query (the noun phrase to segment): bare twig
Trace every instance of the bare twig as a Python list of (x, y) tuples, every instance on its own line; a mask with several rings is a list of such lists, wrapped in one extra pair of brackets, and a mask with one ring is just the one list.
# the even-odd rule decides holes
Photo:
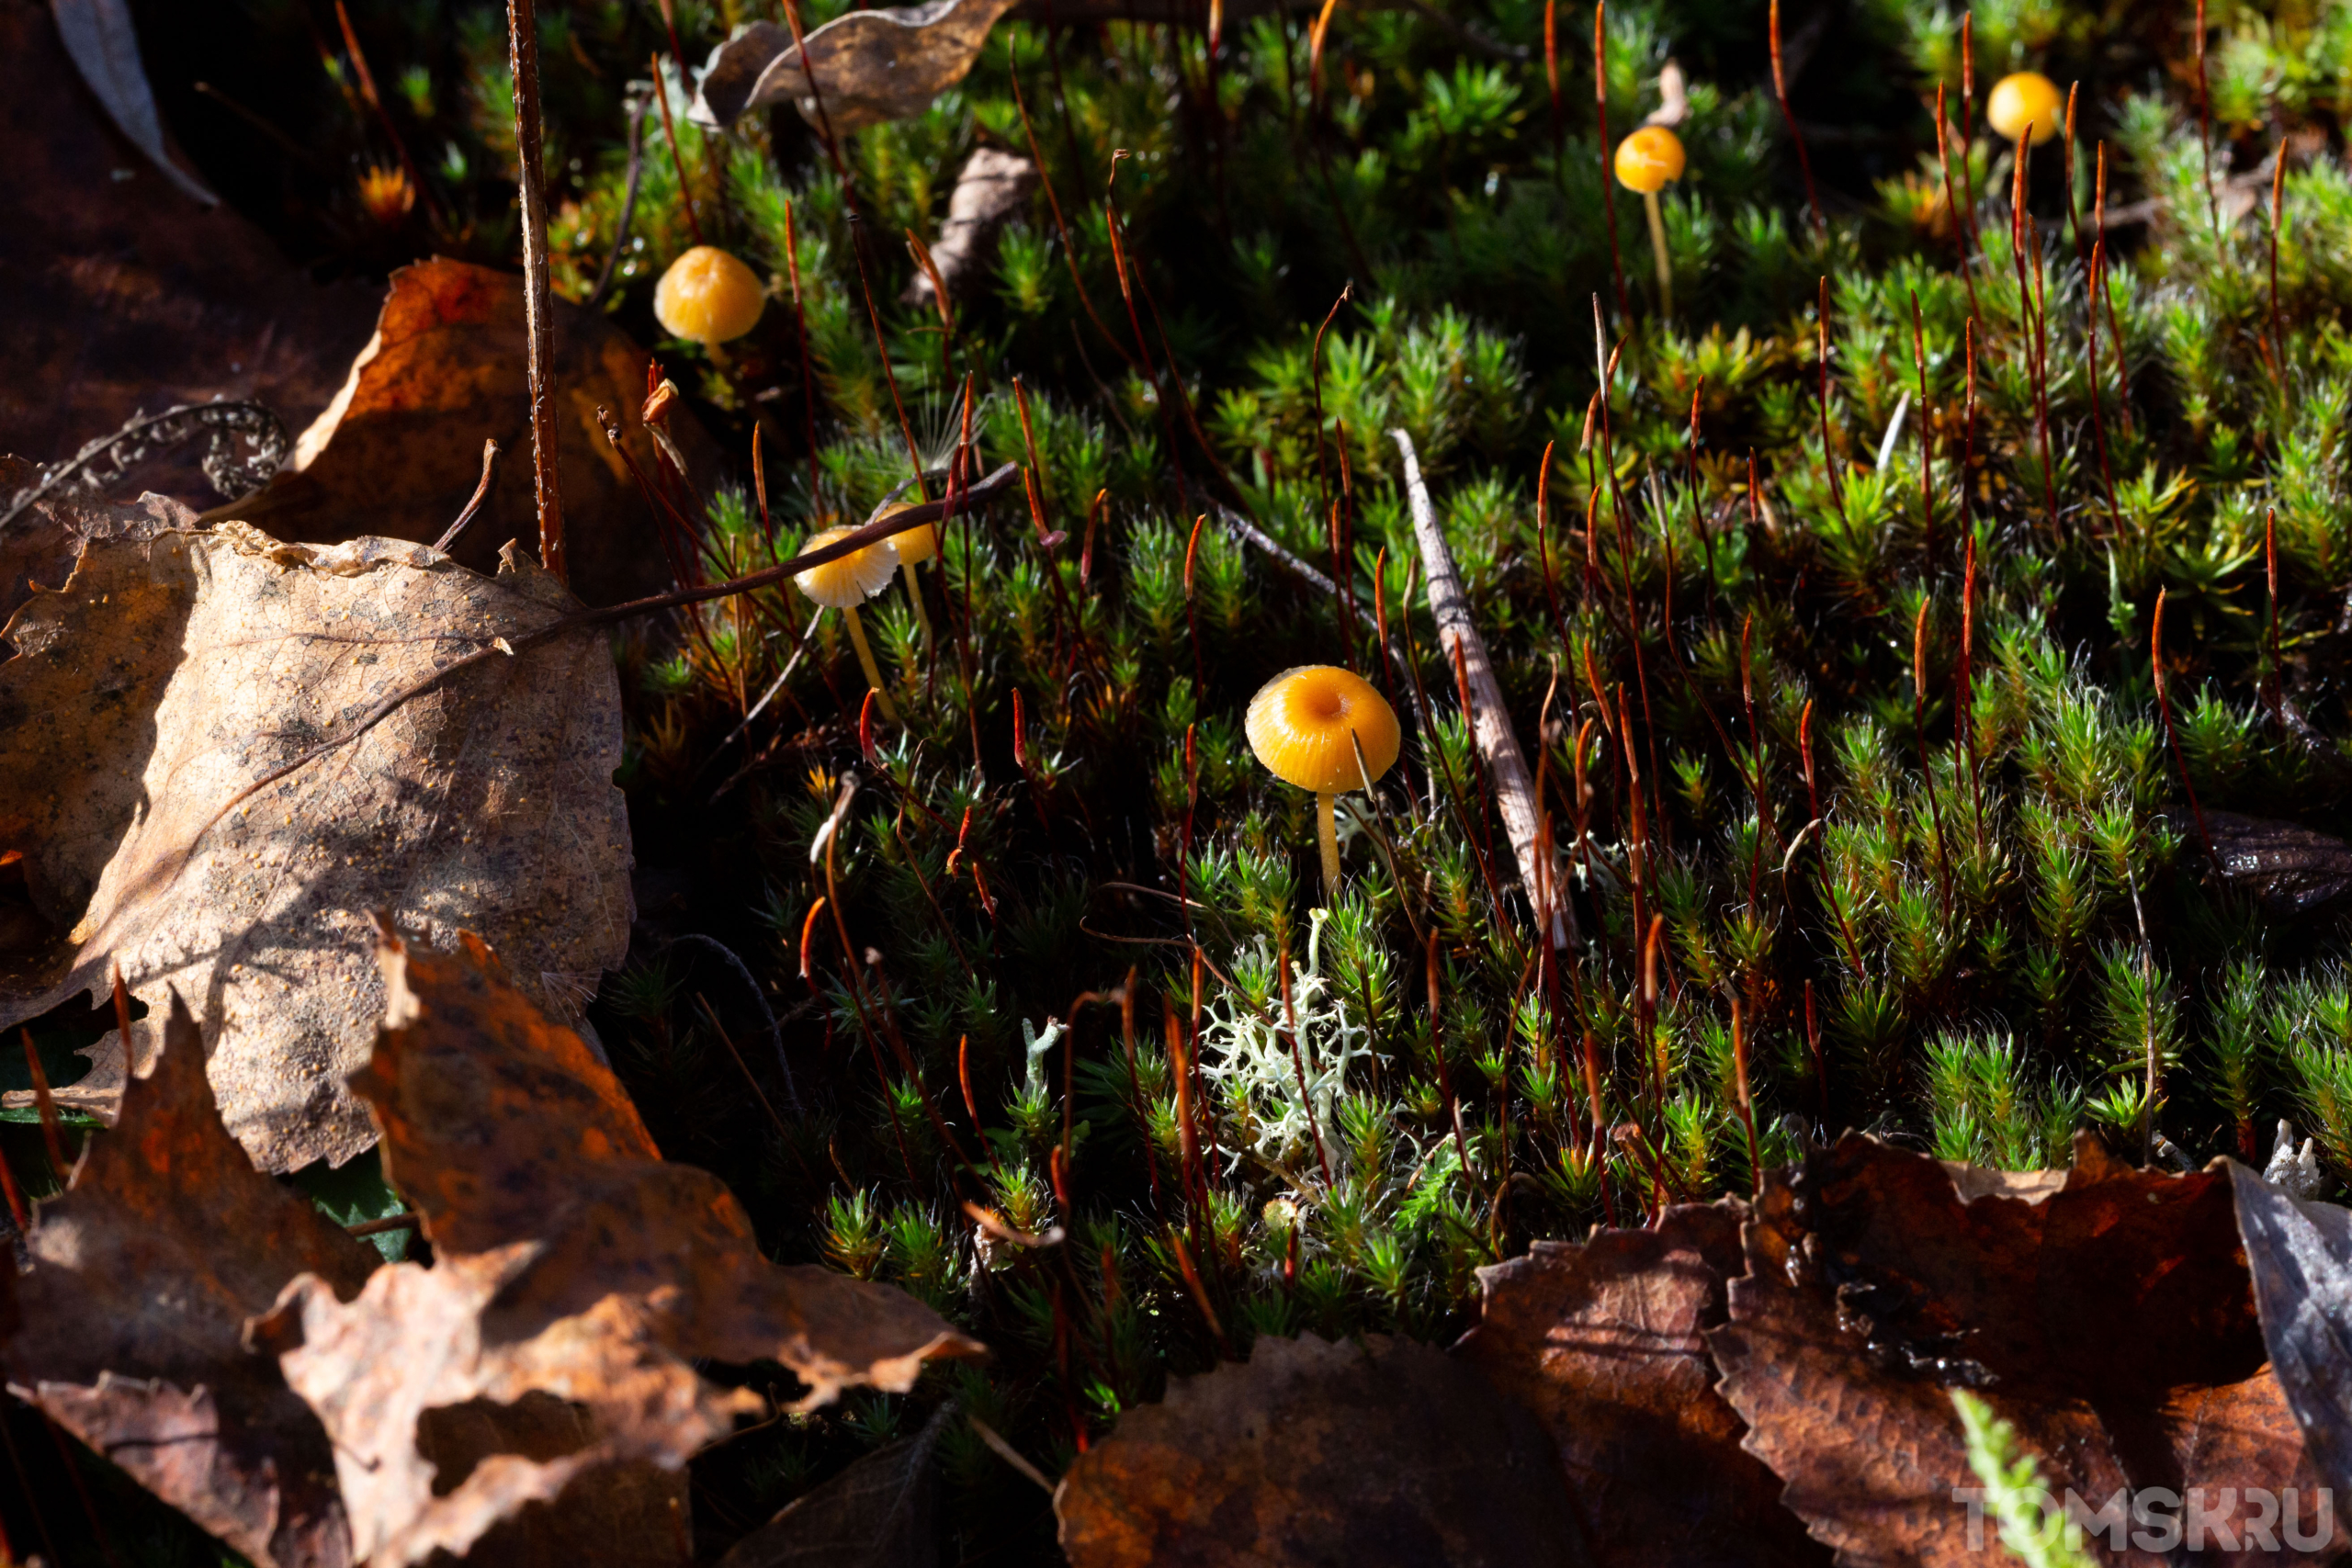
[[(1460, 664), (1471, 697), (1474, 735), (1494, 786), (1495, 797), (1531, 900), (1540, 897), (1543, 888), (1558, 886), (1557, 867), (1543, 865), (1538, 844), (1540, 805), (1522, 751), (1512, 728), (1486, 645), (1476, 625), (1456, 568), (1435, 513), (1409, 434), (1400, 428), (1389, 433), (1399, 448), (1416, 536), (1423, 560), (1430, 605), (1444, 651)], [(1555, 948), (1577, 942), (1573, 908), (1554, 900), (1550, 940)]]
[(447, 553), (481, 511), (491, 491), (500, 450), (495, 439), (485, 439), (484, 444), (481, 475), (476, 490), (455, 520), (434, 543), (434, 549)]
[(510, 63), (513, 72), (520, 202), (522, 209), (526, 317), (529, 338), (528, 375), (540, 564), (560, 581), (569, 581), (558, 465), (558, 433), (540, 105), (536, 0), (508, 0)]

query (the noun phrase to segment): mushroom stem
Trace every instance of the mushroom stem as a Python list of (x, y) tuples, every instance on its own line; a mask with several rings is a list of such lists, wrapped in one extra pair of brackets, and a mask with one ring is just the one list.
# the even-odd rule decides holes
[(1658, 192), (1649, 191), (1643, 194), (1660, 292), (1660, 310), (1663, 319), (1672, 316), (1671, 269)]
[(911, 602), (914, 615), (926, 644), (935, 641), (935, 634), (932, 626), (917, 575), (917, 562), (904, 562), (901, 566), (905, 587)]
[(1327, 906), (1336, 906), (1340, 877), (1340, 865), (1336, 833), (1335, 806), (1336, 795), (1331, 792), (1318, 792), (1317, 795), (1317, 826)]
[(879, 708), (885, 717), (895, 724), (898, 716), (865, 635), (857, 610), (853, 604), (842, 609), (855, 652), (870, 687), (876, 694)]

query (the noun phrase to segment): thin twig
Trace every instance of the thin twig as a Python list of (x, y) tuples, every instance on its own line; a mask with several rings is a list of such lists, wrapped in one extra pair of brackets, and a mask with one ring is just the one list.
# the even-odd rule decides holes
[[(1472, 698), (1473, 728), (1481, 756), (1493, 783), (1495, 800), (1513, 848), (1524, 886), (1532, 900), (1544, 886), (1556, 885), (1556, 866), (1545, 866), (1538, 856), (1540, 802), (1509, 716), (1484, 639), (1477, 628), (1456, 567), (1439, 524), (1409, 434), (1400, 428), (1388, 433), (1399, 449), (1414, 527), (1422, 558), (1430, 610), (1443, 649), (1460, 666)], [(1553, 906), (1550, 940), (1555, 949), (1577, 942), (1573, 908), (1561, 902)]]

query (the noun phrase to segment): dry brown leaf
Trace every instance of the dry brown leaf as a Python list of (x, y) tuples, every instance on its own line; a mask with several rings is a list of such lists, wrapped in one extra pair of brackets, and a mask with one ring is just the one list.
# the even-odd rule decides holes
[[(374, 1142), (375, 1131), (345, 1079), (367, 1060), (382, 1002), (368, 912), (378, 908), (433, 933), (479, 928), (505, 944), (528, 991), (560, 1008), (587, 994), (625, 951), (631, 911), (627, 816), (611, 775), (619, 760), (618, 691), (605, 637), (592, 629), (478, 664), (226, 811), (243, 792), (341, 730), (365, 710), (455, 660), (554, 620), (577, 603), (526, 558), (483, 578), (416, 544), (367, 538), (325, 550), (280, 544), (238, 524), (89, 546), (63, 592), (36, 595), (6, 628), (17, 655), (0, 668), (0, 852), (17, 850), (47, 938), (0, 953), (0, 1027), (41, 1014), (81, 991), (101, 998), (113, 964), (152, 1009), (163, 1008), (167, 986), (205, 999), (211, 1082), (228, 1127), (266, 1171), (351, 1157)], [(61, 1102), (111, 1116), (125, 1069), (121, 1041), (110, 1034)]]
[[(1014, 0), (933, 0), (928, 5), (851, 11), (807, 35), (808, 70), (789, 31), (768, 22), (753, 23), (713, 51), (692, 114), (701, 121), (725, 127), (748, 109), (791, 101), (811, 125), (826, 124), (836, 136), (872, 125), (921, 114), (936, 96), (964, 79), (996, 21)], [(812, 68), (822, 107), (809, 93), (808, 71)]]
[(1481, 1319), (1454, 1350), (1542, 1422), (1554, 1438), (1593, 1563), (1685, 1568), (1825, 1563), (1829, 1556), (1779, 1502), (1779, 1479), (1739, 1446), (1746, 1424), (1713, 1390), (1715, 1374), (1703, 1335), (1725, 1321), (1725, 1282), (1745, 1269), (1738, 1233), (1746, 1206), (1728, 1200), (1718, 1205), (1669, 1207), (1653, 1230), (1600, 1230), (1583, 1245), (1537, 1241), (1529, 1255), (1479, 1271), (1485, 1296)]
[[(2352, 847), (2340, 839), (2289, 822), (2214, 811), (2203, 815), (2203, 829), (2210, 835), (2223, 879), (2247, 891), (2271, 914), (2283, 917), (2308, 913), (2352, 893)], [(2182, 826), (2195, 831), (2193, 822)]]
[[(47, 8), (16, 4), (0, 8), (0, 144), (7, 148), (7, 176), (0, 181), (0, 278), (6, 278), (7, 332), (0, 336), (0, 383), (17, 394), (0, 398), (0, 449), (40, 463), (68, 457), (87, 440), (114, 431), (135, 412), (219, 398), (261, 400), (297, 429), (328, 404), (353, 355), (366, 341), (379, 295), (364, 283), (317, 286), (254, 226), (225, 207), (206, 205), (180, 190), (124, 137), (82, 85)], [(191, 457), (141, 468), (123, 496), (145, 488), (210, 501), (212, 492)]]
[[(611, 1520), (616, 1544), (596, 1561), (658, 1562), (671, 1551), (663, 1495), (642, 1483), (651, 1468), (673, 1474), (695, 1450), (764, 1405), (748, 1390), (722, 1390), (697, 1376), (693, 1362), (776, 1360), (804, 1379), (814, 1404), (854, 1382), (904, 1392), (930, 1358), (981, 1348), (904, 1292), (808, 1267), (776, 1267), (761, 1257), (743, 1211), (714, 1176), (660, 1161), (619, 1085), (577, 1036), (538, 1015), (476, 939), (451, 954), (413, 949), (388, 935), (379, 951), (388, 998), (385, 1027), (370, 1066), (357, 1081), (382, 1122), (388, 1176), (419, 1208), (436, 1261), (383, 1268), (348, 1306), (317, 1280), (298, 1279), (255, 1331), (332, 1435), (357, 1551), (379, 1568), (400, 1568), (440, 1550), (461, 1555), (492, 1529), (528, 1529), (515, 1511), (539, 1502), (551, 1526), (628, 1476), (639, 1506)], [(505, 1548), (533, 1562), (560, 1556), (542, 1543)], [(526, 1404), (571, 1415), (521, 1423)]]
[[(455, 521), (480, 482), (483, 441), (494, 438), (503, 454), (488, 502), (451, 551), (461, 563), (489, 572), (511, 539), (537, 550), (536, 502), (530, 451), (524, 292), (520, 277), (462, 263), (436, 258), (395, 271), (372, 337), (354, 361), (334, 401), (300, 437), (286, 468), (260, 495), (207, 514), (247, 521), (282, 538), (333, 544), (368, 534), (432, 543)], [(559, 449), (571, 587), (588, 604), (618, 603), (671, 588), (645, 498), (598, 424), (597, 409), (609, 407), (641, 472), (654, 476), (654, 447), (638, 415), (647, 390), (648, 353), (600, 316), (558, 299), (554, 311)], [(716, 475), (715, 449), (690, 413), (673, 409), (669, 431), (704, 483)]]
[[(950, 197), (948, 214), (931, 250), (932, 258), (951, 297), (967, 291), (963, 280), (972, 270), (997, 229), (1033, 197), (1040, 184), (1038, 170), (1030, 159), (985, 145), (973, 151), (959, 173)], [(907, 303), (930, 304), (934, 295), (929, 275), (918, 267), (901, 297)]]
[[(1745, 1446), (1788, 1482), (1783, 1499), (1846, 1563), (1982, 1564), (1953, 1488), (1975, 1485), (1948, 1390), (1973, 1386), (2042, 1459), (2043, 1483), (2061, 1498), (2070, 1487), (2096, 1510), (2121, 1489), (2203, 1487), (2208, 1512), (2226, 1524), (2248, 1520), (2247, 1488), (2308, 1491), (2316, 1479), (2278, 1382), (2268, 1371), (2232, 1210), (2229, 1180), (2217, 1169), (2174, 1177), (2120, 1166), (2086, 1134), (2063, 1188), (2034, 1201), (1999, 1195), (1967, 1201), (1939, 1163), (1852, 1134), (1833, 1149), (1770, 1178), (1743, 1234), (1748, 1272), (1729, 1284), (1730, 1323), (1709, 1336), (1724, 1396), (1751, 1426)], [(2244, 1540), (2199, 1562), (2307, 1561), (2304, 1553), (2264, 1554)], [(2165, 1554), (2127, 1547), (2114, 1561), (2154, 1564)]]
[(2247, 1168), (2232, 1161), (2230, 1170), (2237, 1214), (2268, 1350), (2282, 1387), (2325, 1481), (2342, 1496), (2352, 1493), (2352, 1213), (2342, 1206), (2297, 1199)]
[(32, 1267), (13, 1281), (17, 1324), (0, 1345), (16, 1392), (262, 1568), (338, 1568), (352, 1559), (326, 1432), (269, 1359), (242, 1348), (242, 1326), (299, 1273), (346, 1297), (357, 1292), (377, 1258), (291, 1190), (260, 1174), (221, 1124), (206, 1079), (199, 1029), (175, 995), (153, 1076), (128, 1089), (118, 1128), (93, 1139), (66, 1194), (43, 1205), (27, 1243)]
[(1077, 1460), (1056, 1494), (1061, 1544), (1074, 1568), (1216, 1567), (1447, 1562), (1460, 1568), (1536, 1568), (1587, 1561), (1547, 1438), (1528, 1415), (1497, 1394), (1476, 1372), (1433, 1348), (1382, 1336), (1337, 1345), (1313, 1337), (1258, 1339), (1249, 1362), (1172, 1382), (1163, 1403), (1127, 1410), (1114, 1433)]

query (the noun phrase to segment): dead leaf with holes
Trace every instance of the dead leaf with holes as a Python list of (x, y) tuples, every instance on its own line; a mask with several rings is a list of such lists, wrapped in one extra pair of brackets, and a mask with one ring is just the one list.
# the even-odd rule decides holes
[[(89, 543), (63, 590), (34, 595), (6, 629), (17, 655), (0, 667), (0, 855), (17, 851), (35, 920), (0, 957), (0, 1028), (36, 1017), (83, 991), (102, 998), (113, 965), (159, 1017), (171, 987), (198, 1003), (208, 1034), (209, 1077), (225, 1123), (265, 1171), (352, 1158), (376, 1140), (373, 1125), (345, 1079), (368, 1060), (382, 1005), (368, 912), (377, 909), (444, 940), (477, 929), (501, 943), (527, 993), (556, 1009), (572, 1008), (624, 954), (631, 915), (629, 841), (624, 799), (612, 782), (621, 750), (617, 684), (605, 636), (592, 629), (553, 638), (510, 658), (482, 657), (352, 740), (293, 765), (382, 702), (466, 655), (483, 654), (578, 607), (565, 589), (519, 556), (486, 578), (420, 545), (368, 537), (327, 549), (286, 545), (234, 523), (213, 530)], [(110, 1117), (125, 1079), (123, 1043), (110, 1034), (60, 1102)], [(136, 1028), (142, 1062), (153, 1032)]]
[(1432, 1348), (1385, 1336), (1336, 1345), (1310, 1337), (1258, 1339), (1248, 1362), (1172, 1382), (1163, 1403), (1127, 1410), (1114, 1434), (1077, 1459), (1056, 1495), (1061, 1544), (1074, 1568), (1128, 1568), (1155, 1563), (1273, 1568), (1339, 1562), (1447, 1562), (1462, 1568), (1563, 1568), (1588, 1559), (1544, 1432), (1468, 1367)]
[(242, 1348), (243, 1326), (300, 1273), (345, 1299), (356, 1294), (378, 1258), (293, 1190), (259, 1173), (221, 1123), (207, 1082), (199, 1028), (175, 996), (152, 1076), (129, 1087), (117, 1129), (93, 1139), (65, 1195), (43, 1203), (26, 1244), (30, 1268), (13, 1279), (14, 1318), (0, 1344), (14, 1392), (261, 1568), (340, 1568), (353, 1559), (326, 1431), (269, 1359)]
[(725, 128), (749, 109), (791, 101), (811, 126), (828, 127), (834, 135), (922, 114), (936, 96), (962, 80), (976, 60), (992, 26), (1015, 0), (933, 0), (929, 5), (851, 11), (806, 36), (807, 67), (790, 32), (772, 23), (753, 22), (712, 52), (692, 114), (702, 122)]
[[(2041, 1458), (2043, 1484), (2061, 1498), (2070, 1487), (2097, 1511), (2124, 1490), (2201, 1488), (2207, 1562), (2303, 1562), (2274, 1514), (2263, 1540), (2257, 1495), (2299, 1492), (2307, 1530), (2316, 1476), (2266, 1350), (2233, 1213), (2230, 1177), (2219, 1168), (2176, 1176), (2121, 1166), (2085, 1134), (2063, 1185), (1967, 1183), (1984, 1194), (1972, 1199), (1939, 1162), (1857, 1135), (1769, 1179), (1743, 1234), (1747, 1272), (1728, 1284), (1729, 1323), (1709, 1334), (1724, 1398), (1750, 1426), (1744, 1446), (1787, 1482), (1782, 1499), (1845, 1563), (1982, 1564), (1952, 1488), (1974, 1486), (1950, 1390), (1974, 1388)], [(2159, 1531), (2111, 1548), (2109, 1561), (2152, 1565), (2167, 1560)]]
[(1671, 1206), (1649, 1230), (1600, 1230), (1585, 1244), (1537, 1241), (1528, 1255), (1481, 1269), (1483, 1313), (1454, 1351), (1541, 1421), (1551, 1435), (1594, 1562), (1732, 1568), (1826, 1563), (1829, 1555), (1779, 1503), (1780, 1480), (1739, 1446), (1746, 1425), (1718, 1393), (1704, 1336), (1725, 1320), (1725, 1282), (1744, 1271), (1739, 1233), (1746, 1205), (1728, 1199), (1719, 1204)]
[[(347, 1305), (320, 1279), (297, 1279), (254, 1331), (331, 1435), (357, 1555), (379, 1568), (401, 1568), (441, 1551), (461, 1555), (496, 1531), (577, 1526), (580, 1508), (605, 1504), (598, 1562), (662, 1562), (673, 1546), (658, 1476), (675, 1477), (692, 1453), (766, 1405), (752, 1390), (723, 1388), (697, 1375), (695, 1362), (779, 1361), (806, 1383), (810, 1405), (857, 1383), (903, 1393), (933, 1357), (978, 1354), (981, 1348), (903, 1292), (810, 1267), (777, 1267), (762, 1257), (744, 1212), (715, 1176), (662, 1161), (621, 1087), (576, 1034), (542, 1016), (476, 938), (453, 953), (416, 949), (387, 935), (379, 950), (388, 1010), (377, 1051), (356, 1083), (381, 1122), (387, 1175), (417, 1209), (435, 1262), (388, 1265)], [(563, 1561), (560, 1551), (508, 1542), (497, 1561)], [(569, 1427), (540, 1418), (525, 1434), (514, 1423), (533, 1409), (571, 1415)]]

